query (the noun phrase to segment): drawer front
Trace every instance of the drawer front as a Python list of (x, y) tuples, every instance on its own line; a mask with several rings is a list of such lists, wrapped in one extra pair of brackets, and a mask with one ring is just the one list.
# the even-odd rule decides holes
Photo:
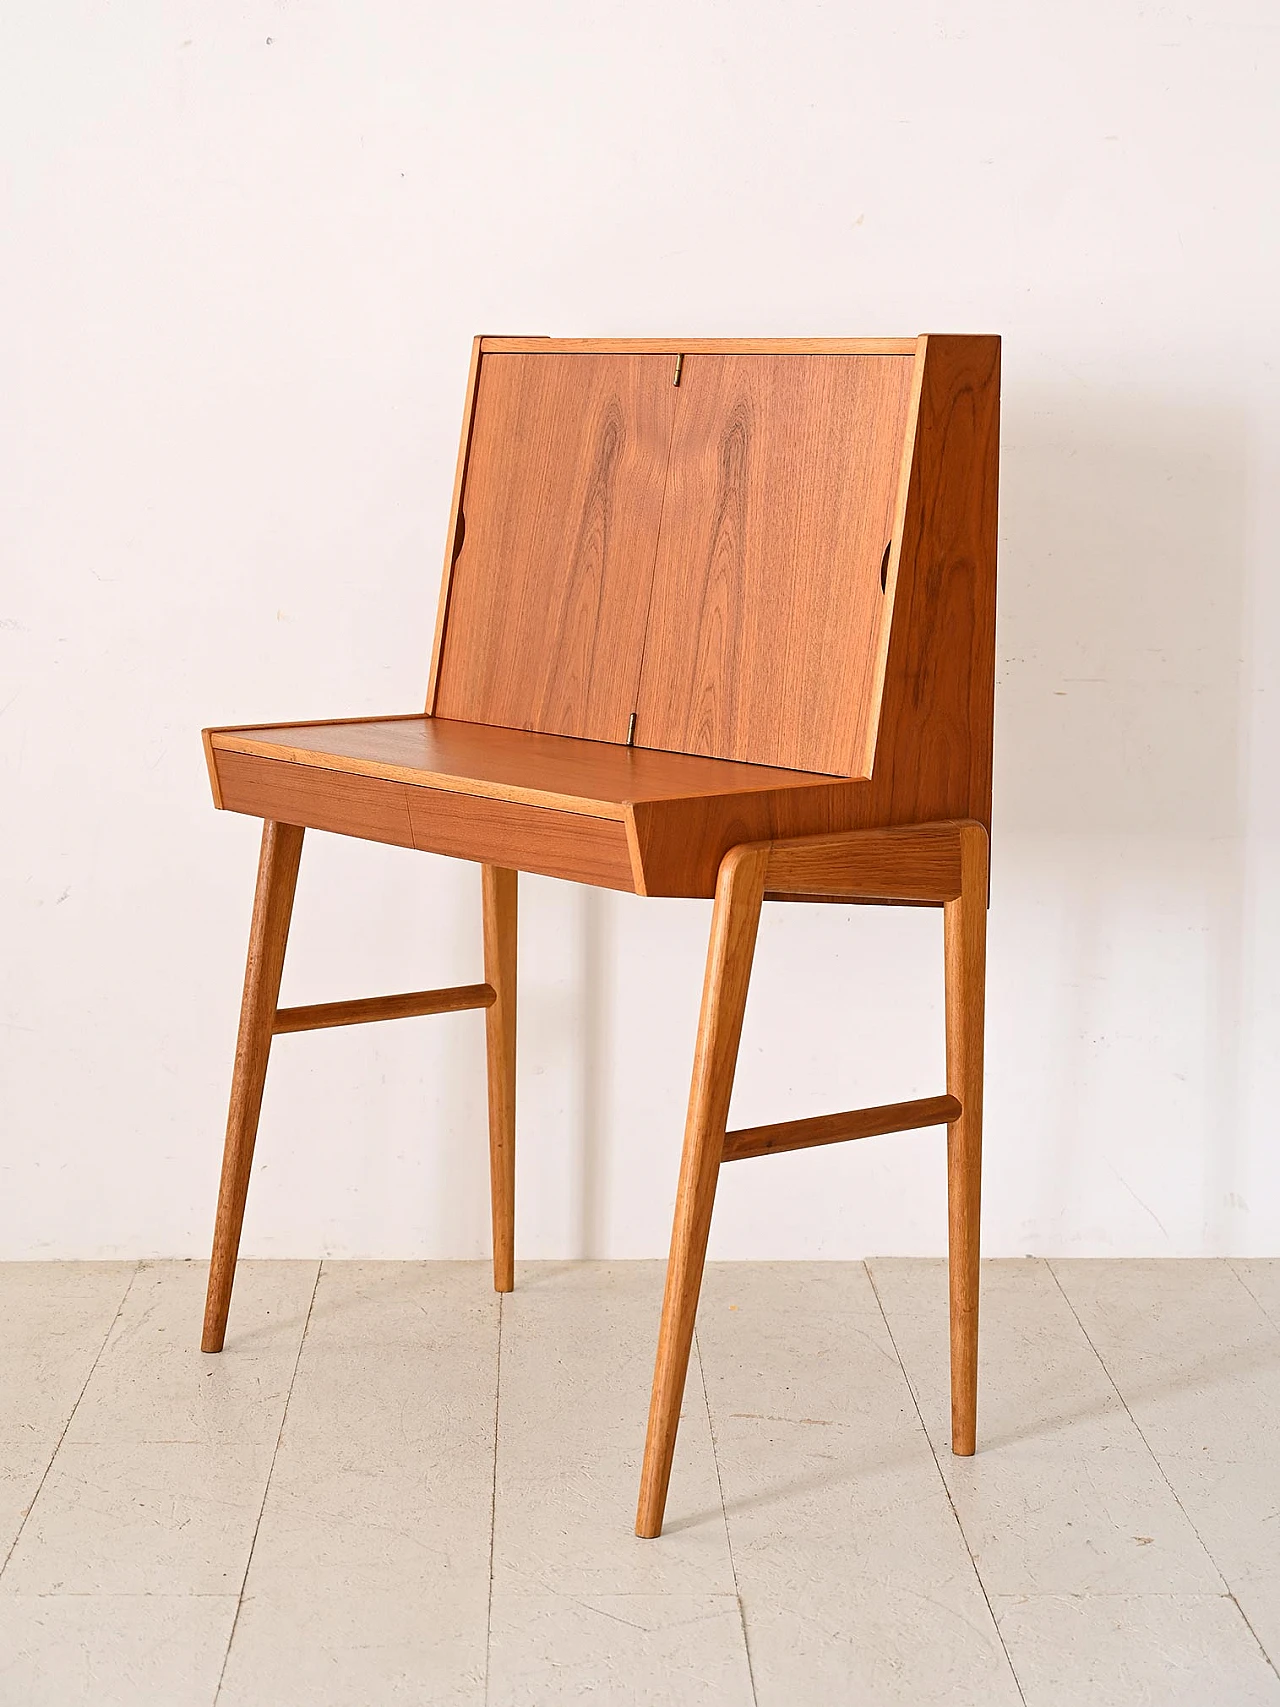
[(402, 783), (285, 761), (213, 749), (224, 808), (282, 822), (408, 847), (414, 846), (406, 797), (410, 790)]
[(307, 765), (214, 749), (223, 807), (254, 816), (615, 889), (634, 891), (635, 885), (624, 823), (474, 795), (456, 793)]
[(600, 886), (634, 892), (635, 885), (624, 824), (620, 821), (558, 811), (490, 798), (410, 786), (406, 792), (415, 848)]

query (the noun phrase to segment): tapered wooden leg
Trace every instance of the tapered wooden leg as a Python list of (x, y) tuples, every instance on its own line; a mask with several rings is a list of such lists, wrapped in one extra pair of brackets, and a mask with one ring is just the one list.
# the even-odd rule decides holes
[(202, 1350), (217, 1353), (223, 1346), (237, 1256), (304, 833), (302, 828), (268, 820), (264, 823), (233, 1076), (202, 1339)]
[(496, 1000), (486, 1011), (487, 1059), (494, 1283), (497, 1292), (511, 1292), (514, 1284), (516, 1004), (517, 962), (517, 872), (487, 864), (482, 871), (485, 979), (496, 991)]
[(968, 1456), (975, 1452), (976, 1438), (982, 1116), (988, 847), (986, 832), (980, 825), (966, 825), (962, 830), (961, 896), (944, 906), (947, 1090), (961, 1102), (963, 1112), (948, 1128), (949, 1266), (953, 1454)]
[(749, 845), (727, 853), (719, 871), (677, 1195), (637, 1513), (636, 1534), (654, 1539), (661, 1531), (691, 1344), (762, 900), (768, 849)]

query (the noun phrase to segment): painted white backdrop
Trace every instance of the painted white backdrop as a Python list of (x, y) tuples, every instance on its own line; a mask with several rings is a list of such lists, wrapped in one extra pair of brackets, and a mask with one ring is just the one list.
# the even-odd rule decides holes
[[(256, 823), (211, 809), (198, 734), (202, 724), (412, 710), (421, 703), (471, 333), (858, 334), (996, 330), (1005, 336), (997, 766), (990, 966), (986, 1249), (999, 1254), (1280, 1252), (1280, 758), (1276, 332), (1277, 30), (1268, 2), (791, 4), (586, 0), (549, 6), (340, 1), (24, 4), (0, 23), (3, 135), (0, 756), (4, 1064), (0, 1255), (200, 1254), (207, 1250), (256, 853)], [(637, 901), (534, 878), (522, 880), (518, 1249), (527, 1256), (654, 1255), (666, 1245), (710, 904)], [(480, 1256), (488, 1247), (481, 1016), (470, 1014), (281, 1039), (271, 1066), (244, 1245), (254, 1255)], [(734, 1105), (738, 1125), (923, 1094), (941, 1088), (940, 918), (902, 910), (768, 909)], [(302, 1002), (469, 980), (479, 974), (478, 871), (466, 865), (314, 834), (305, 850), (284, 999)], [(740, 1165), (723, 1175), (712, 1254), (792, 1257), (940, 1251), (944, 1238), (943, 1135), (935, 1131)]]

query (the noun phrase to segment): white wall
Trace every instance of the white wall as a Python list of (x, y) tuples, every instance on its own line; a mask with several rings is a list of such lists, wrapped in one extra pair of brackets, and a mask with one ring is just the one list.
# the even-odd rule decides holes
[[(1, 26), (0, 132), (13, 168), (3, 215), (0, 678), (5, 1070), (0, 1255), (201, 1254), (208, 1246), (258, 827), (211, 809), (198, 732), (207, 723), (411, 710), (421, 702), (471, 333), (905, 334), (976, 329), (1005, 335), (1000, 652), (989, 1041), (987, 1247), (992, 1253), (1280, 1252), (1280, 810), (1275, 200), (1277, 28), (1270, 3), (975, 3), (426, 5), (408, 0), (84, 5), (13, 0)], [(528, 1256), (665, 1251), (709, 905), (639, 900), (524, 879), (519, 1248)], [(282, 1040), (271, 1071), (244, 1248), (258, 1254), (480, 1255), (488, 1246), (480, 1016), (472, 1014)], [(774, 908), (765, 924), (734, 1109), (740, 1124), (931, 1092), (941, 1087), (940, 920), (928, 912)], [(314, 835), (305, 853), (284, 999), (319, 1000), (478, 976), (478, 876), (472, 866)], [(715, 1255), (799, 1256), (940, 1250), (943, 1237), (942, 1135), (928, 1132), (727, 1169), (712, 1242)]]

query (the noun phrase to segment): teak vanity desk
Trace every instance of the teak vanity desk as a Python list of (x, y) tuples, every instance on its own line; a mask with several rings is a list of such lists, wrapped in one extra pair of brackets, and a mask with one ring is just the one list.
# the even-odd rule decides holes
[[(474, 341), (425, 714), (205, 731), (215, 804), (264, 819), (203, 1337), (205, 1351), (222, 1349), (268, 1056), (273, 1034), (476, 1007), (486, 1009), (495, 1288), (513, 1287), (517, 871), (523, 870), (648, 896), (715, 897), (640, 1490), (637, 1534), (660, 1534), (719, 1167), (724, 1162), (912, 1128), (947, 1124), (953, 1452), (975, 1451), (984, 989), (992, 744), (999, 368), (997, 337), (928, 335), (911, 340), (563, 340), (487, 337)], [(944, 907), (947, 1094), (892, 1105), (727, 1132), (727, 1115), (762, 900), (890, 902)], [(285, 1009), (276, 1005), (305, 826), (457, 857), (481, 864), (485, 982), (470, 986)]]

